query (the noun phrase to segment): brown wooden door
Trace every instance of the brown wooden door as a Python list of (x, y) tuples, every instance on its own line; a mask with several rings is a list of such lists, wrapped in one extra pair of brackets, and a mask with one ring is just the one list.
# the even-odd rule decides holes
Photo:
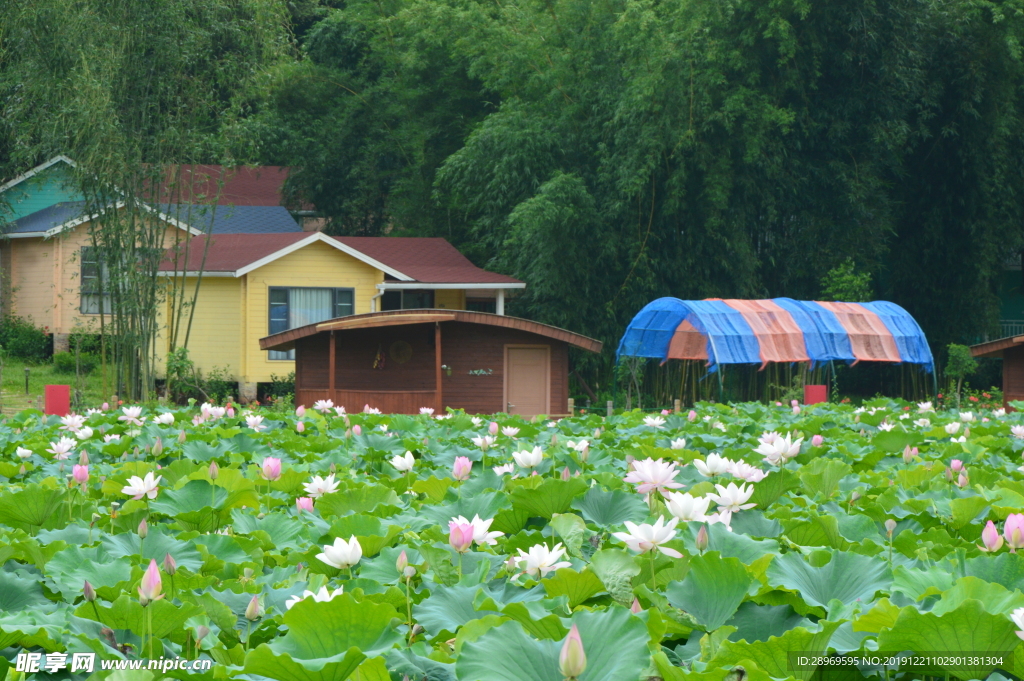
[(550, 379), (550, 346), (517, 347), (509, 345), (506, 349), (505, 384), (506, 408), (507, 413), (528, 416), (548, 413), (549, 407)]

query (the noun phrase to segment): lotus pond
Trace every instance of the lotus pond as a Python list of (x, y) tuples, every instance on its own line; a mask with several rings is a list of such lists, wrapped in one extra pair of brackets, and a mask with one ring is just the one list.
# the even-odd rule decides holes
[[(36, 672), (27, 678), (217, 679), (466, 681), (691, 679), (896, 678), (900, 672), (879, 657), (907, 651), (932, 656), (928, 674), (966, 679), (1024, 676), (1024, 554), (1023, 417), (1021, 413), (934, 411), (929, 405), (880, 400), (860, 406), (701, 405), (686, 414), (594, 416), (532, 421), (510, 416), (345, 414), (327, 404), (295, 414), (209, 407), (170, 410), (129, 407), (60, 418), (28, 411), (0, 422), (0, 678), (25, 678), (14, 666), (17, 653), (97, 653), (101, 659), (171, 658), (212, 660), (206, 672)], [(815, 671), (814, 658), (838, 654), (824, 670)]]

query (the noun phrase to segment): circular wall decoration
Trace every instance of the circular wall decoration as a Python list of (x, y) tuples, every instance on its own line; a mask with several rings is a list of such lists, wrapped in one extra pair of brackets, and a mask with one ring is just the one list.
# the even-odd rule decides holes
[(413, 350), (410, 344), (405, 341), (394, 341), (390, 347), (390, 354), (393, 360), (399, 364), (404, 364), (412, 357)]

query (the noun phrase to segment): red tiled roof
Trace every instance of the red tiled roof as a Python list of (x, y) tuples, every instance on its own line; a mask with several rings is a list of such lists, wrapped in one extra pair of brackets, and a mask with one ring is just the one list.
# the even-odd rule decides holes
[(160, 186), (160, 195), (149, 199), (159, 203), (205, 203), (207, 198), (217, 195), (219, 178), (224, 175), (224, 183), (217, 200), (217, 205), (252, 206), (282, 206), (282, 187), (290, 172), (287, 167), (271, 166), (226, 168), (219, 165), (182, 166), (180, 187), (170, 187), (170, 178)]
[(337, 240), (406, 275), (419, 282), (430, 283), (522, 283), (512, 277), (487, 271), (477, 267), (452, 245), (443, 238), (405, 237), (336, 237)]
[[(223, 234), (212, 236), (210, 246), (207, 251), (205, 242), (208, 237), (204, 235), (193, 237), (188, 246), (187, 268), (182, 260), (185, 256), (185, 248), (183, 244), (174, 249), (169, 249), (167, 256), (160, 266), (160, 271), (177, 271), (232, 272), (265, 258), (312, 235), (306, 232), (293, 232), (277, 234)], [(175, 251), (179, 252), (177, 268), (173, 262)], [(203, 260), (204, 250), (206, 250), (205, 264)]]
[[(391, 269), (422, 283), (481, 284), (514, 284), (522, 282), (506, 275), (489, 272), (475, 266), (443, 238), (385, 237), (326, 237), (361, 253)], [(173, 259), (174, 249), (168, 250), (168, 256), (160, 266), (161, 271), (177, 271), (234, 272), (319, 233), (295, 232), (279, 234), (222, 234), (212, 236), (204, 265), (203, 260), (206, 236), (194, 236), (189, 245), (187, 266), (179, 260), (185, 257), (184, 246), (178, 246), (179, 261), (176, 268)]]

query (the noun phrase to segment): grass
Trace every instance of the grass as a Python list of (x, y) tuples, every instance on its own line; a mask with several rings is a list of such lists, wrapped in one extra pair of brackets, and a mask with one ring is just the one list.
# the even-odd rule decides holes
[[(0, 385), (2, 393), (2, 407), (4, 413), (14, 413), (30, 406), (41, 408), (46, 384), (70, 385), (74, 395), (76, 379), (74, 374), (57, 373), (51, 363), (37, 364), (14, 358), (8, 358), (3, 361), (2, 378)], [(94, 371), (82, 377), (83, 401), (81, 409), (100, 405), (112, 396), (103, 394), (102, 377), (101, 369), (97, 367)], [(25, 389), (25, 368), (29, 370), (28, 395)]]

